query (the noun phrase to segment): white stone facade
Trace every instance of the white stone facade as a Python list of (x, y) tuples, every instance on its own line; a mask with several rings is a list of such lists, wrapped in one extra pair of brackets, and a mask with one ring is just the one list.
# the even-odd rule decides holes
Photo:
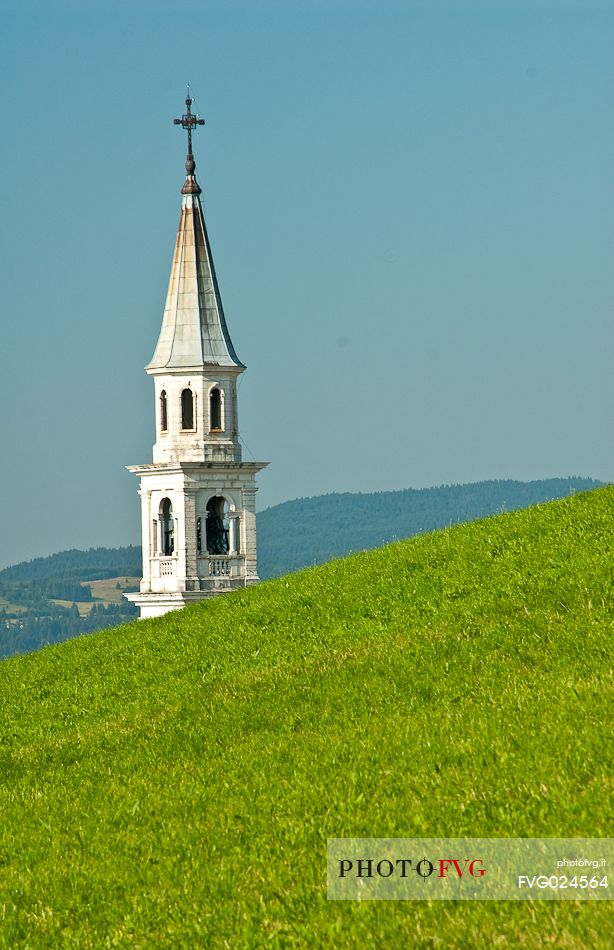
[[(237, 378), (240, 371), (220, 367), (216, 370), (209, 369), (207, 375), (201, 370), (166, 373), (155, 376), (155, 395), (157, 440), (153, 448), (153, 459), (155, 463), (186, 461), (212, 461), (241, 462), (241, 448), (238, 431)], [(193, 395), (193, 426), (189, 429), (182, 428), (182, 393), (189, 389)], [(213, 428), (211, 397), (213, 390), (219, 391), (219, 426)], [(166, 429), (162, 428), (162, 401), (164, 397), (166, 402)]]

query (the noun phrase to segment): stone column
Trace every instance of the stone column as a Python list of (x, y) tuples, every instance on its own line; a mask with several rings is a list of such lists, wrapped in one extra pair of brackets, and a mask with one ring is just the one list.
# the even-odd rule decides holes
[(236, 520), (234, 515), (229, 516), (229, 554), (236, 554)]
[(147, 593), (151, 591), (151, 558), (152, 554), (150, 545), (151, 529), (151, 491), (143, 488), (143, 480), (141, 480), (141, 486), (139, 490), (139, 494), (141, 498), (142, 520), (142, 579), (140, 585), (140, 592)]

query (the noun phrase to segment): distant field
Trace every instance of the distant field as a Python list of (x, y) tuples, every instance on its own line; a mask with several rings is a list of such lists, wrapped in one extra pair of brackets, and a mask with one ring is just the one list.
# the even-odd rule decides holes
[(0, 596), (0, 609), (4, 609), (8, 612), (22, 612), (27, 609), (21, 605), (15, 604)]
[(74, 602), (79, 610), (79, 615), (83, 617), (88, 615), (92, 607), (94, 602), (89, 601), (87, 602), (76, 602), (59, 599), (50, 599), (50, 603), (54, 604), (61, 607), (68, 608), (72, 607)]
[[(75, 602), (81, 616), (83, 617), (89, 614), (95, 603), (101, 603), (105, 606), (112, 604), (120, 604), (124, 602), (123, 591), (138, 589), (140, 578), (130, 577), (117, 577), (96, 581), (90, 581), (86, 583), (91, 589), (94, 600), (90, 601)], [(58, 599), (51, 599), (51, 603), (68, 608), (72, 607), (73, 601)]]
[(124, 602), (123, 591), (130, 590), (138, 590), (140, 581), (140, 577), (126, 577), (122, 576), (108, 579), (87, 582), (95, 599), (105, 605), (114, 604), (120, 604)]
[(424, 535), (272, 581), (156, 619), (108, 630), (0, 663), (0, 946), (9, 950), (128, 948), (403, 948), (608, 949), (613, 945), (611, 904), (590, 902), (328, 902), (325, 887), (328, 836), (604, 837), (612, 834), (612, 799), (614, 487)]

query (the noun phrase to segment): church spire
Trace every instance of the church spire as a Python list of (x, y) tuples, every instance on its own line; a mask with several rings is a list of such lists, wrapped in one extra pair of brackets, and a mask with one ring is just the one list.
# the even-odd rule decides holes
[(182, 126), (188, 133), (188, 151), (185, 165), (187, 174), (182, 190), (182, 208), (161, 331), (154, 355), (146, 370), (151, 373), (208, 366), (227, 366), (237, 368), (241, 371), (245, 368), (235, 352), (226, 323), (200, 199), (201, 189), (195, 177), (196, 165), (192, 149), (192, 132), (199, 125), (203, 125), (205, 120), (192, 113), (189, 85), (185, 112), (181, 118), (174, 119), (174, 124)]
[(175, 125), (181, 125), (184, 130), (187, 130), (188, 136), (188, 149), (185, 166), (186, 168), (186, 180), (182, 189), (182, 195), (193, 194), (197, 195), (201, 194), (201, 189), (196, 180), (195, 175), (195, 170), (196, 166), (192, 148), (192, 131), (196, 126), (205, 124), (205, 120), (192, 113), (191, 108), (193, 101), (190, 95), (190, 87), (188, 83), (187, 92), (187, 96), (185, 101), (186, 111), (181, 118), (176, 118), (173, 120)]

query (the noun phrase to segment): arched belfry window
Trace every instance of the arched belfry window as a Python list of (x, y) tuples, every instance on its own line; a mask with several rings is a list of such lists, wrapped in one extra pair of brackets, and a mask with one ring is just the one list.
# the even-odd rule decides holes
[(187, 388), (181, 392), (181, 426), (182, 430), (192, 430), (195, 428), (194, 423), (194, 397), (191, 389)]
[(174, 522), (172, 504), (169, 498), (164, 498), (161, 503), (159, 520), (161, 532), (161, 553), (166, 556), (172, 555), (174, 551), (174, 530), (175, 526)]
[(214, 555), (225, 554), (229, 553), (229, 507), (227, 501), (221, 496), (217, 496), (210, 499), (207, 505), (206, 534), (207, 552)]
[(210, 426), (211, 430), (223, 430), (222, 419), (222, 401), (220, 389), (215, 387), (210, 390)]
[(167, 395), (165, 390), (162, 390), (160, 397), (160, 428), (162, 432), (166, 432), (168, 427)]

